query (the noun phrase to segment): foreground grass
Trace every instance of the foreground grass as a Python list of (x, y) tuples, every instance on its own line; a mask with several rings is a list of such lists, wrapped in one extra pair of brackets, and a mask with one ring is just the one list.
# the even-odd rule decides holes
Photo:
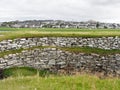
[(102, 36), (106, 37), (111, 36), (115, 37), (116, 36), (120, 36), (120, 30), (118, 29), (113, 29), (115, 30), (111, 29), (95, 29), (91, 30), (87, 29), (48, 29), (50, 28), (43, 29), (23, 28), (18, 29), (16, 28), (0, 28), (0, 40), (9, 39), (20, 38), (35, 37), (104, 37)]
[[(39, 71), (35, 69), (28, 67), (12, 67), (14, 68), (5, 69), (3, 74), (8, 76), (8, 78), (1, 80), (0, 81), (0, 90), (120, 90), (120, 79), (116, 78), (111, 78), (101, 79), (97, 77), (98, 76), (84, 74), (80, 75), (70, 76), (51, 74), (46, 73), (46, 71)], [(44, 78), (43, 76), (44, 74)]]
[(39, 71), (33, 68), (27, 67), (12, 67), (14, 68), (5, 69), (4, 71), (4, 75), (8, 77), (8, 78), (1, 80), (0, 81), (0, 90), (120, 90), (120, 79), (116, 78), (111, 78), (113, 79), (108, 78), (104, 79), (101, 79), (96, 76), (84, 74), (80, 75), (70, 76), (58, 75), (47, 73), (45, 72), (47, 71)]
[(35, 76), (25, 77), (17, 77), (5, 79), (0, 81), (0, 90), (120, 90), (120, 79), (115, 78), (113, 79), (106, 79), (102, 80), (94, 76), (85, 75), (81, 75), (79, 76), (56, 76), (52, 77), (54, 76), (44, 77)]

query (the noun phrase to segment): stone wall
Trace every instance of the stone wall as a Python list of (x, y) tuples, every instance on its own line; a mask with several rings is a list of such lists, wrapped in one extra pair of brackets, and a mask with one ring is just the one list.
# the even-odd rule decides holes
[(27, 48), (35, 46), (52, 46), (67, 47), (80, 47), (85, 46), (98, 48), (105, 49), (120, 49), (120, 38), (116, 36), (117, 37), (110, 37), (94, 38), (84, 38), (80, 37), (76, 38), (64, 37), (45, 37), (41, 38), (43, 37), (39, 38), (22, 38), (11, 40), (4, 40), (0, 42), (0, 53), (1, 51), (12, 50), (22, 48)]
[(21, 52), (22, 53), (11, 54), (7, 55), (2, 58), (0, 58), (0, 68), (7, 68), (15, 66), (26, 66), (33, 67), (39, 69), (47, 69), (54, 72), (59, 72), (62, 68), (62, 70), (66, 70), (69, 74), (70, 71), (75, 71), (79, 72), (83, 70), (87, 72), (104, 72), (105, 75), (112, 74), (116, 75), (120, 75), (120, 54), (110, 55), (103, 56), (96, 54), (92, 54), (94, 53), (89, 54), (79, 53), (80, 54), (71, 53), (67, 51), (63, 51), (59, 49), (53, 48), (45, 48), (43, 49), (26, 50)]

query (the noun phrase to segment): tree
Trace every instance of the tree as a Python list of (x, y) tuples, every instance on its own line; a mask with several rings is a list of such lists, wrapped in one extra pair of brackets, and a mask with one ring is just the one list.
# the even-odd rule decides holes
[(99, 28), (100, 25), (99, 22), (97, 22), (96, 27), (97, 28)]

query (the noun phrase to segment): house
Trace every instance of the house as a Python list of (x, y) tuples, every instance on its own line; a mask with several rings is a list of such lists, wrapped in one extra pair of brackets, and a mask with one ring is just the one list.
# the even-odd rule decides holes
[(25, 21), (16, 21), (6, 22), (0, 23), (0, 26), (9, 27), (22, 28), (20, 27), (27, 28), (86, 28), (90, 29), (88, 28), (93, 29), (99, 28), (102, 29), (106, 28), (110, 29), (108, 28), (113, 29), (113, 28), (116, 29), (120, 29), (120, 24), (112, 23), (102, 23), (91, 20), (84, 22), (76, 22), (70, 21), (56, 20), (29, 20)]
[(69, 25), (66, 27), (71, 28), (78, 28), (78, 26), (74, 24), (73, 25)]
[(98, 29), (99, 28), (100, 29), (104, 29), (105, 28), (105, 24), (103, 23), (99, 23)]
[(96, 29), (97, 27), (96, 28), (96, 23), (89, 23), (87, 27), (92, 29)]
[(0, 24), (0, 28), (2, 24), (2, 23), (1, 21)]
[(19, 24), (13, 24), (15, 25), (11, 25), (11, 27), (17, 28), (21, 28), (23, 26)]
[(53, 25), (52, 28), (60, 28), (60, 25)]
[(79, 28), (88, 28), (88, 24), (86, 23), (82, 23), (77, 26)]

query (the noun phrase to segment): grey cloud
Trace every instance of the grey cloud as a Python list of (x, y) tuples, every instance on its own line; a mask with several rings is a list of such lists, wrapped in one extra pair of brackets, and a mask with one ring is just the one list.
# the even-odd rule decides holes
[(19, 20), (32, 19), (57, 19), (74, 20), (78, 21), (85, 20), (93, 19), (96, 20), (103, 21), (108, 22), (106, 21), (113, 22), (120, 22), (120, 11), (119, 13), (120, 7), (120, 1), (118, 0), (19, 0), (21, 1), (15, 0), (0, 0), (0, 21), (12, 20), (21, 19)]
[(94, 5), (103, 5), (101, 6), (106, 5), (114, 5), (112, 6), (119, 4), (120, 4), (120, 0), (90, 0), (90, 2)]

